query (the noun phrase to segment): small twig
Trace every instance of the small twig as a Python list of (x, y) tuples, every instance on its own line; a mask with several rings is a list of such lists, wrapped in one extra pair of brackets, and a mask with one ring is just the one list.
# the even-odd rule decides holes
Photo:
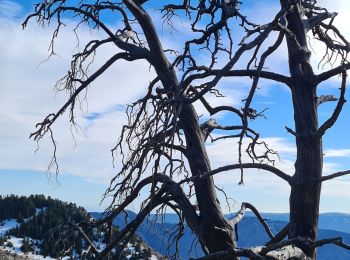
[(290, 128), (286, 126), (285, 127), (285, 128), (287, 131), (288, 132), (295, 136), (295, 137), (299, 137), (299, 136), (295, 131)]

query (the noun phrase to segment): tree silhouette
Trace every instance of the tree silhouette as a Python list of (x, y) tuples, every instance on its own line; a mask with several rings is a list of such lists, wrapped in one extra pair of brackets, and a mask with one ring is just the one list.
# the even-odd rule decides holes
[[(234, 0), (223, 0), (141, 1), (134, 0), (110, 1), (89, 1), (49, 0), (36, 5), (35, 10), (23, 23), (24, 28), (30, 19), (36, 19), (42, 26), (53, 22), (56, 26), (51, 43), (51, 54), (54, 54), (54, 43), (66, 18), (70, 18), (77, 23), (75, 30), (82, 26), (103, 32), (105, 39), (93, 39), (79, 52), (73, 55), (69, 72), (57, 83), (57, 89), (67, 91), (69, 95), (67, 102), (57, 111), (48, 115), (37, 127), (30, 137), (37, 141), (47, 134), (51, 136), (55, 151), (51, 163), (58, 170), (56, 155), (56, 145), (51, 127), (62, 114), (68, 110), (71, 124), (75, 125), (75, 110), (81, 94), (113, 64), (121, 60), (129, 61), (144, 60), (156, 71), (156, 77), (145, 89), (145, 95), (127, 107), (128, 122), (123, 128), (119, 141), (113, 150), (113, 156), (123, 162), (105, 194), (113, 198), (106, 217), (92, 226), (110, 222), (138, 197), (141, 190), (149, 189), (149, 195), (143, 202), (136, 218), (129, 223), (100, 251), (91, 245), (97, 258), (105, 258), (114, 247), (121, 252), (144, 219), (153, 209), (163, 213), (168, 207), (178, 214), (180, 222), (173, 242), (177, 243), (183, 232), (185, 222), (198, 238), (206, 259), (235, 259), (241, 256), (257, 259), (307, 256), (311, 259), (316, 259), (315, 249), (328, 242), (349, 249), (338, 237), (317, 242), (317, 229), (321, 186), (322, 182), (350, 173), (345, 171), (323, 177), (323, 165), (322, 138), (337, 120), (345, 102), (346, 72), (350, 67), (347, 58), (350, 46), (333, 22), (337, 15), (319, 6), (315, 0), (280, 0), (280, 10), (265, 24), (255, 24), (238, 9), (244, 3)], [(224, 217), (217, 195), (213, 175), (232, 170), (240, 171), (242, 184), (244, 169), (259, 169), (270, 172), (290, 185), (290, 222), (278, 235), (273, 235), (255, 207), (245, 202), (235, 218), (228, 220)], [(295, 130), (286, 127), (287, 131), (294, 136), (297, 149), (295, 172), (292, 176), (275, 167), (273, 157), (276, 153), (264, 142), (259, 139), (259, 133), (250, 127), (250, 122), (265, 114), (252, 108), (252, 103), (262, 78), (286, 85), (291, 92), (294, 114)], [(268, 244), (257, 249), (238, 249), (236, 243), (235, 226), (243, 217), (246, 209), (252, 209), (272, 239)], [(150, 13), (154, 5), (161, 10), (164, 26), (175, 27), (173, 21), (176, 16), (188, 20), (192, 34), (181, 51), (164, 49), (159, 33)], [(221, 98), (219, 84), (227, 77), (250, 77), (251, 85), (242, 107), (221, 105), (213, 107), (208, 100), (209, 94)], [(206, 149), (206, 139), (219, 130), (228, 133), (211, 141), (235, 139), (238, 144), (238, 156), (236, 163), (212, 169)], [(317, 75), (310, 63), (311, 52), (308, 36), (326, 45), (327, 51), (321, 63), (331, 63), (338, 57), (338, 65)], [(285, 42), (288, 50), (289, 76), (266, 70), (264, 66), (269, 58)], [(108, 44), (113, 44), (116, 50), (106, 62), (92, 73), (88, 73), (88, 68), (96, 51)], [(342, 81), (338, 98), (330, 95), (317, 97), (317, 88), (323, 82), (340, 74)], [(320, 126), (318, 120), (318, 105), (334, 100), (338, 103), (329, 119)], [(200, 101), (212, 118), (205, 122), (200, 122), (194, 105)], [(219, 125), (214, 117), (227, 112), (236, 124), (232, 125)], [(119, 23), (110, 27), (105, 20), (105, 13), (111, 13)], [(244, 70), (237, 67), (244, 57), (249, 57)], [(207, 54), (207, 60), (199, 59), (202, 53)], [(282, 249), (285, 255), (276, 253), (276, 249)], [(242, 35), (238, 42), (237, 35)], [(244, 158), (245, 153), (250, 161)]]

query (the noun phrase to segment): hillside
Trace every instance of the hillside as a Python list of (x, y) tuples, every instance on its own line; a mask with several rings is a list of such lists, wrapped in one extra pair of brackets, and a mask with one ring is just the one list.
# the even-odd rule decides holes
[[(78, 222), (92, 218), (100, 219), (104, 213), (96, 212), (88, 213), (85, 209), (74, 204), (64, 202), (40, 195), (33, 195), (29, 197), (19, 197), (12, 195), (0, 198), (0, 260), (23, 260), (17, 256), (28, 256), (32, 259), (43, 260), (41, 259), (52, 260), (62, 256), (64, 260), (73, 259), (80, 259), (81, 255), (86, 252), (87, 246), (83, 239), (68, 226), (68, 222)], [(120, 257), (113, 256), (113, 259), (163, 259), (156, 251), (164, 255), (170, 256), (174, 253), (175, 245), (168, 245), (171, 240), (171, 234), (177, 227), (175, 214), (167, 214), (164, 219), (165, 223), (153, 222), (153, 214), (141, 224), (137, 233), (132, 239)], [(238, 246), (247, 247), (262, 245), (268, 241), (268, 237), (255, 217), (249, 213), (238, 225)], [(320, 223), (319, 238), (326, 238), (342, 236), (345, 243), (350, 243), (350, 235), (346, 226), (350, 219), (350, 215), (335, 213), (329, 213), (320, 215)], [(183, 237), (179, 242), (180, 259), (186, 259), (202, 256), (201, 250), (190, 229), (186, 227)], [(326, 260), (330, 259), (345, 260), (350, 259), (350, 252), (332, 245), (327, 245), (318, 249), (318, 260)], [(264, 215), (274, 234), (286, 224), (287, 214), (274, 214), (268, 213)], [(100, 249), (104, 249), (104, 231), (100, 228), (93, 231), (85, 230), (88, 235)], [(123, 227), (136, 216), (135, 212), (129, 211), (127, 216), (122, 214), (113, 221), (116, 232)], [(86, 254), (86, 259), (95, 259), (91, 252)], [(343, 227), (344, 232), (338, 231)], [(330, 227), (334, 230), (327, 229)]]
[[(29, 197), (19, 197), (12, 195), (4, 197), (0, 197), (0, 250), (6, 251), (12, 254), (23, 255), (28, 255), (32, 259), (55, 259), (59, 257), (63, 257), (63, 259), (80, 259), (83, 253), (87, 259), (94, 259), (94, 255), (86, 249), (89, 247), (76, 231), (72, 229), (71, 223), (77, 223), (91, 219), (90, 214), (85, 209), (74, 204), (64, 202), (40, 195), (33, 195)], [(119, 258), (112, 253), (112, 259), (157, 259), (157, 253), (150, 248), (138, 237), (134, 236)], [(103, 249), (105, 246), (105, 234), (103, 227), (99, 229), (89, 230), (84, 230), (91, 240), (94, 241), (98, 249)], [(117, 233), (119, 229), (115, 228), (113, 232)]]

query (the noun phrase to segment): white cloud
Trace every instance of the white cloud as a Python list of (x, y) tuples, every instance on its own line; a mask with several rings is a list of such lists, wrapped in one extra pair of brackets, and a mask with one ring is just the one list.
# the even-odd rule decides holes
[[(23, 31), (20, 25), (20, 20), (14, 19), (4, 19), (0, 25), (0, 43), (1, 53), (0, 76), (2, 80), (0, 90), (0, 145), (7, 148), (0, 151), (0, 168), (22, 169), (44, 171), (49, 163), (53, 148), (48, 138), (44, 139), (38, 152), (34, 154), (36, 146), (35, 142), (28, 139), (29, 134), (35, 130), (35, 124), (40, 121), (48, 114), (56, 111), (66, 100), (67, 94), (59, 92), (56, 96), (53, 87), (57, 79), (65, 74), (69, 66), (71, 54), (77, 51), (74, 47), (75, 35), (68, 29), (64, 28), (56, 45), (56, 52), (60, 54), (41, 64), (48, 56), (48, 47), (51, 35), (48, 28), (42, 29), (33, 24)], [(83, 103), (84, 113), (80, 113), (77, 108), (77, 120), (82, 129), (80, 134), (75, 134), (77, 143), (75, 147), (66, 115), (55, 123), (54, 132), (57, 142), (59, 163), (61, 171), (98, 181), (108, 182), (114, 172), (110, 150), (115, 144), (119, 135), (121, 127), (126, 121), (123, 105), (130, 103), (145, 93), (148, 83), (154, 76), (154, 72), (150, 71), (147, 62), (135, 62), (131, 64), (126, 62), (119, 62), (111, 67), (107, 72), (92, 84), (87, 94), (87, 103)], [(110, 44), (97, 53), (94, 64), (89, 70), (93, 71), (118, 50)], [(87, 30), (80, 30), (80, 42), (81, 46), (92, 37), (103, 37), (100, 33), (93, 35)], [(98, 118), (89, 121), (83, 116), (97, 114)], [(66, 22), (69, 28), (70, 22)]]
[[(289, 185), (284, 181), (277, 177), (273, 174), (266, 171), (254, 169), (244, 169), (244, 184), (242, 187), (238, 184), (240, 180), (240, 171), (238, 170), (220, 173), (215, 178), (217, 185), (224, 188), (227, 193), (236, 200), (238, 208), (240, 203), (247, 200), (260, 206), (262, 210), (271, 211), (271, 206), (275, 212), (288, 211), (287, 202), (290, 191)], [(279, 152), (280, 160), (276, 160), (275, 167), (290, 175), (294, 174), (294, 166), (296, 154), (296, 149), (295, 145), (285, 138), (270, 137), (263, 139), (270, 147)], [(222, 166), (237, 163), (238, 150), (237, 140), (226, 141), (216, 142), (207, 146), (207, 150), (210, 157), (213, 169)], [(332, 181), (334, 180), (325, 183), (322, 193), (322, 197), (326, 200), (330, 201), (334, 197), (345, 200), (349, 198), (350, 194), (348, 191), (349, 183), (349, 178), (345, 177)], [(328, 161), (328, 157), (326, 157), (323, 166), (323, 175), (328, 175), (344, 169), (344, 165)], [(322, 203), (322, 211), (345, 211), (344, 207), (337, 207), (332, 209), (332, 205), (328, 203)], [(334, 156), (342, 156), (350, 151), (333, 149), (331, 150), (326, 150)], [(265, 203), (261, 204), (261, 197), (257, 194), (263, 194), (266, 201), (276, 201), (275, 205), (266, 206)], [(242, 161), (250, 161), (245, 154)]]
[(15, 2), (7, 0), (1, 0), (0, 3), (0, 17), (12, 18), (20, 14), (22, 10), (22, 6)]
[(324, 195), (331, 197), (337, 197), (339, 200), (339, 198), (344, 199), (344, 198), (348, 200), (350, 199), (350, 191), (349, 187), (350, 183), (350, 179), (348, 178), (342, 179), (336, 179), (331, 181), (327, 181), (323, 183), (323, 189), (322, 191)]
[(325, 158), (338, 157), (350, 158), (350, 149), (326, 149), (324, 152), (324, 154)]

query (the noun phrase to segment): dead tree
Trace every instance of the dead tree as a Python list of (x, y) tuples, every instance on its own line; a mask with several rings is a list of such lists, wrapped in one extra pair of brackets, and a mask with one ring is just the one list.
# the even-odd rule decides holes
[[(56, 26), (51, 45), (54, 54), (54, 42), (67, 17), (77, 22), (77, 27), (86, 26), (104, 33), (105, 39), (93, 39), (79, 52), (73, 55), (69, 72), (57, 85), (58, 89), (68, 91), (69, 95), (67, 102), (57, 111), (48, 115), (30, 136), (38, 142), (46, 134), (50, 134), (56, 151), (51, 125), (68, 109), (71, 123), (75, 124), (75, 106), (81, 93), (113, 64), (121, 60), (131, 61), (146, 60), (158, 75), (145, 89), (146, 95), (127, 107), (128, 123), (123, 128), (119, 141), (113, 150), (113, 156), (123, 161), (105, 194), (113, 197), (108, 216), (93, 225), (108, 223), (130, 205), (143, 189), (149, 189), (149, 197), (143, 202), (139, 214), (100, 252), (92, 245), (96, 258), (104, 258), (112, 248), (122, 249), (145, 218), (153, 209), (163, 213), (168, 207), (178, 214), (180, 221), (175, 243), (180, 239), (185, 222), (197, 236), (206, 259), (236, 259), (242, 255), (255, 259), (280, 259), (279, 250), (287, 252), (290, 257), (315, 259), (315, 248), (329, 242), (350, 249), (339, 238), (317, 241), (317, 229), (321, 186), (322, 182), (350, 173), (346, 171), (327, 176), (322, 176), (322, 138), (328, 129), (336, 122), (345, 102), (346, 72), (350, 67), (347, 58), (350, 45), (341, 33), (333, 24), (337, 14), (318, 6), (316, 0), (280, 0), (281, 9), (265, 24), (255, 24), (238, 9), (244, 3), (234, 0), (180, 0), (165, 4), (160, 1), (123, 0), (118, 2), (97, 0), (91, 1), (49, 0), (36, 5), (35, 10), (23, 23), (24, 28), (30, 19), (36, 19), (42, 26), (51, 23)], [(239, 170), (242, 184), (244, 169), (260, 169), (271, 173), (290, 184), (290, 223), (278, 234), (274, 236), (256, 209), (248, 203), (243, 203), (241, 210), (233, 220), (225, 219), (217, 195), (213, 175), (228, 171)], [(285, 84), (290, 89), (294, 112), (295, 130), (285, 127), (295, 138), (297, 153), (295, 173), (291, 176), (273, 166), (274, 151), (259, 139), (259, 133), (250, 127), (249, 122), (264, 114), (252, 108), (252, 103), (261, 78)], [(163, 25), (172, 27), (174, 16), (189, 20), (193, 36), (186, 41), (181, 51), (164, 49), (158, 34), (157, 26), (153, 23), (150, 13), (155, 4), (163, 15)], [(271, 239), (268, 244), (259, 248), (237, 249), (234, 229), (247, 208), (251, 209), (258, 217)], [(226, 77), (251, 77), (251, 85), (242, 107), (226, 106), (212, 107), (207, 99), (208, 95), (222, 96), (218, 84)], [(224, 136), (211, 140), (228, 139), (238, 143), (239, 155), (235, 164), (223, 166), (217, 169), (211, 169), (205, 143), (210, 134), (218, 130), (228, 132)], [(316, 76), (310, 62), (311, 55), (308, 36), (325, 44), (327, 51), (322, 62), (331, 63), (338, 57), (338, 65)], [(286, 42), (289, 56), (288, 61), (290, 76), (266, 70), (264, 66), (271, 55)], [(115, 52), (103, 65), (91, 74), (87, 73), (87, 68), (98, 49), (105, 44), (115, 45)], [(329, 96), (317, 97), (318, 84), (340, 74), (342, 78), (339, 97)], [(327, 101), (338, 101), (333, 114), (325, 123), (319, 126), (317, 112), (318, 106)], [(201, 101), (212, 119), (201, 123), (193, 104)], [(223, 112), (230, 114), (237, 125), (219, 125), (214, 117)], [(102, 17), (109, 12), (120, 21), (119, 28), (109, 27)], [(236, 68), (244, 55), (251, 55), (244, 69)], [(200, 62), (198, 55), (203, 52), (208, 54), (209, 60)], [(244, 35), (237, 41), (237, 32), (240, 28)], [(257, 150), (258, 146), (265, 148), (261, 155)], [(51, 163), (57, 166), (55, 152)], [(250, 163), (243, 159), (244, 154), (248, 155)], [(180, 180), (175, 180), (174, 176), (180, 176)]]

